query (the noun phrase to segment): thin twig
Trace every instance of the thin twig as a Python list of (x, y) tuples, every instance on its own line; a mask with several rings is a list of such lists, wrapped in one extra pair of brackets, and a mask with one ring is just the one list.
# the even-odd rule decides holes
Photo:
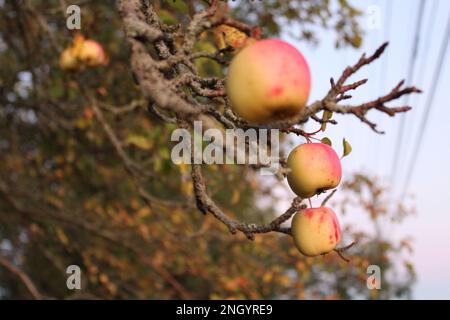
[(20, 280), (25, 286), (35, 300), (42, 300), (43, 298), (42, 294), (39, 291), (36, 286), (28, 275), (13, 264), (7, 260), (1, 257), (0, 258), (0, 265), (20, 279)]
[(338, 189), (333, 189), (335, 190), (331, 190), (333, 191), (328, 195), (327, 196), (322, 202), (321, 205), (322, 207), (326, 205), (326, 203), (330, 200), (337, 190)]
[(346, 258), (343, 254), (345, 252), (356, 244), (356, 241), (354, 241), (349, 244), (349, 245), (339, 248), (336, 248), (332, 251), (334, 251), (338, 254), (340, 258), (347, 262), (347, 263), (350, 262), (350, 259)]

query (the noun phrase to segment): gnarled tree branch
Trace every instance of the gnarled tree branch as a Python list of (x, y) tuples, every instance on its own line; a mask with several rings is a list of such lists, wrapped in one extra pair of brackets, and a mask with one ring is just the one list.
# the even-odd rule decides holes
[[(161, 23), (151, 4), (144, 1), (144, 6), (137, 0), (120, 0), (119, 10), (122, 17), (128, 42), (131, 47), (131, 60), (132, 68), (143, 95), (149, 102), (154, 112), (158, 111), (161, 119), (168, 122), (192, 125), (194, 120), (203, 120), (203, 128), (216, 127), (220, 124), (226, 128), (251, 128), (247, 123), (231, 111), (224, 87), (224, 80), (213, 78), (209, 79), (199, 76), (193, 63), (196, 58), (210, 58), (225, 66), (229, 63), (225, 53), (234, 50), (228, 47), (213, 53), (198, 52), (193, 53), (194, 46), (202, 32), (223, 24), (231, 26), (251, 36), (258, 36), (258, 29), (233, 20), (228, 17), (217, 14), (217, 1), (211, 1), (210, 7), (196, 14), (185, 27), (170, 28)], [(408, 94), (421, 92), (417, 87), (403, 87), (403, 80), (387, 94), (371, 101), (356, 105), (340, 103), (351, 98), (350, 91), (357, 89), (366, 83), (367, 78), (347, 84), (347, 80), (365, 66), (370, 64), (382, 55), (388, 44), (384, 43), (370, 56), (363, 55), (355, 64), (346, 68), (337, 80), (330, 79), (331, 87), (323, 98), (310, 104), (297, 117), (285, 122), (275, 123), (267, 127), (281, 129), (284, 133), (307, 134), (294, 126), (306, 122), (310, 119), (319, 123), (337, 124), (336, 120), (319, 118), (318, 113), (324, 111), (346, 114), (352, 114), (376, 132), (381, 133), (373, 122), (367, 119), (366, 115), (371, 110), (376, 110), (391, 116), (411, 110), (409, 106), (389, 107), (388, 103)], [(198, 209), (204, 213), (210, 213), (233, 233), (239, 231), (245, 234), (249, 239), (253, 239), (254, 234), (274, 231), (290, 234), (289, 228), (280, 227), (282, 223), (288, 219), (301, 208), (301, 199), (296, 198), (288, 210), (270, 223), (261, 225), (242, 223), (231, 218), (223, 212), (208, 194), (200, 165), (192, 164), (192, 179)], [(159, 57), (154, 57), (147, 51), (148, 45), (153, 45)], [(184, 40), (177, 45), (173, 40), (175, 34)], [(220, 106), (224, 106), (224, 112), (220, 111)], [(193, 94), (186, 94), (187, 90)]]

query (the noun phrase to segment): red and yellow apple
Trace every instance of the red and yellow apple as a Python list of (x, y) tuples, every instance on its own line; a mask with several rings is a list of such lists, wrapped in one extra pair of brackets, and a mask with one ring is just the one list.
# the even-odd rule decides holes
[(338, 220), (334, 211), (326, 207), (321, 207), (317, 208), (309, 208), (301, 210), (293, 216), (291, 228), (294, 241), (297, 248), (303, 255), (311, 257), (327, 253), (333, 250), (339, 242), (341, 237), (340, 230), (340, 226)]
[(72, 45), (64, 50), (61, 54), (60, 59), (60, 65), (62, 69), (67, 70), (76, 70), (86, 65), (89, 66), (106, 65), (108, 62), (108, 58), (103, 48), (99, 43), (94, 40), (89, 39), (85, 39), (83, 35), (79, 34), (76, 34), (73, 41)]
[(59, 62), (60, 66), (63, 70), (71, 70), (71, 71), (75, 70), (79, 67), (79, 63), (76, 52), (73, 48), (67, 48), (61, 53)]
[(309, 96), (311, 83), (309, 67), (304, 57), (296, 48), (284, 41), (275, 39), (267, 39), (253, 42), (242, 49), (233, 59), (230, 64), (226, 86), (233, 110), (244, 119), (251, 123), (258, 124), (266, 124), (277, 121), (289, 119), (298, 114), (304, 109)]
[(81, 44), (78, 52), (78, 56), (80, 60), (89, 66), (94, 66), (107, 64), (107, 57), (103, 48), (99, 43), (94, 40), (87, 39)]
[(287, 166), (290, 171), (287, 175), (288, 183), (294, 193), (303, 198), (308, 198), (314, 195), (319, 194), (329, 189), (335, 188), (340, 182), (342, 175), (342, 171), (340, 159), (334, 150), (326, 144), (322, 143), (306, 143), (298, 146), (292, 150), (288, 157)]

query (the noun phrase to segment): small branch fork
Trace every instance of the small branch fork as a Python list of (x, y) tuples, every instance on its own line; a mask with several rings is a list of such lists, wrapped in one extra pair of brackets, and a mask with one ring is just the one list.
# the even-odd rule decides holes
[(206, 191), (206, 187), (201, 170), (201, 165), (196, 164), (192, 164), (192, 169), (191, 173), (194, 187), (195, 197), (198, 209), (205, 214), (210, 213), (217, 219), (227, 226), (229, 230), (232, 234), (236, 234), (237, 231), (244, 233), (248, 239), (253, 240), (255, 234), (259, 233), (278, 232), (291, 235), (291, 231), (290, 228), (280, 226), (289, 219), (300, 210), (306, 208), (306, 205), (301, 205), (302, 199), (297, 197), (293, 201), (290, 207), (281, 215), (267, 224), (261, 224), (261, 225), (239, 222), (231, 218), (221, 210), (209, 196)]
[[(190, 127), (196, 119), (202, 121), (203, 129), (223, 127), (228, 128), (249, 128), (248, 124), (232, 112), (225, 90), (224, 79), (214, 78), (204, 78), (200, 76), (194, 63), (196, 59), (203, 58), (211, 59), (225, 66), (229, 63), (226, 53), (232, 52), (233, 48), (228, 47), (213, 53), (209, 52), (194, 52), (194, 47), (202, 33), (223, 24), (233, 27), (257, 39), (260, 35), (260, 28), (250, 26), (218, 13), (218, 0), (212, 0), (209, 7), (195, 14), (187, 25), (168, 26), (163, 24), (149, 0), (119, 0), (118, 9), (122, 18), (128, 43), (131, 48), (131, 63), (133, 74), (150, 111), (164, 121), (177, 124), (181, 127)], [(377, 110), (390, 116), (409, 111), (411, 106), (389, 107), (388, 103), (408, 94), (421, 92), (417, 87), (403, 87), (404, 79), (388, 93), (374, 100), (357, 105), (341, 104), (352, 97), (349, 93), (365, 84), (369, 80), (363, 79), (347, 84), (348, 79), (365, 66), (370, 64), (382, 55), (389, 43), (384, 43), (370, 57), (363, 54), (356, 64), (345, 69), (337, 80), (330, 78), (330, 89), (323, 98), (305, 107), (304, 111), (292, 120), (271, 125), (268, 129), (279, 129), (283, 132), (301, 135), (308, 138), (312, 136), (295, 126), (304, 123), (310, 119), (318, 123), (338, 124), (334, 119), (319, 117), (319, 112), (325, 111), (343, 114), (352, 114), (376, 132), (381, 133), (374, 122), (367, 119), (366, 115), (371, 110)], [(250, 239), (257, 233), (278, 232), (290, 234), (290, 229), (280, 226), (304, 206), (299, 198), (294, 199), (290, 207), (280, 216), (269, 223), (260, 225), (239, 222), (226, 215), (206, 192), (206, 186), (201, 170), (201, 165), (193, 164), (191, 175), (198, 209), (204, 213), (210, 213), (233, 233), (240, 231)], [(118, 152), (127, 167), (134, 171), (134, 165), (115, 143)], [(354, 244), (334, 250), (345, 260), (342, 253)], [(100, 111), (96, 109), (96, 115), (103, 122)], [(149, 52), (149, 46), (153, 46), (155, 54)], [(335, 191), (324, 200), (325, 204)], [(103, 126), (109, 133), (108, 126)]]

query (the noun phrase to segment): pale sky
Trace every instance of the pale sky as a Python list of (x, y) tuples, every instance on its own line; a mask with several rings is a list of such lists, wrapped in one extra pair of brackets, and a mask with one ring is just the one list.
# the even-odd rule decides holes
[[(415, 195), (417, 215), (408, 219), (398, 226), (388, 230), (394, 239), (410, 234), (414, 239), (413, 245), (415, 250), (413, 260), (419, 280), (414, 288), (414, 299), (442, 298), (450, 299), (450, 211), (449, 207), (450, 193), (450, 124), (446, 120), (450, 115), (450, 62), (450, 47), (447, 53), (441, 73), (441, 78), (439, 83), (420, 152), (412, 156), (412, 148), (416, 142), (418, 128), (425, 110), (425, 101), (430, 90), (430, 84), (443, 38), (450, 9), (450, 1), (442, 0), (426, 0), (414, 79), (406, 79), (424, 90), (424, 94), (411, 96), (409, 103), (414, 108), (406, 116), (405, 134), (399, 160), (399, 169), (394, 181), (392, 196), (399, 197), (405, 180), (406, 170), (412, 158), (418, 158), (408, 191)], [(357, 103), (378, 97), (394, 87), (401, 79), (406, 78), (414, 38), (417, 15), (420, 0), (362, 0), (351, 2), (357, 7), (367, 12), (373, 12), (378, 10), (380, 18), (379, 28), (371, 29), (366, 28), (370, 19), (366, 16), (360, 20), (365, 30), (364, 43), (361, 49), (344, 49), (336, 50), (334, 46), (334, 33), (322, 31), (319, 35), (321, 42), (317, 47), (287, 38), (303, 53), (310, 65), (312, 77), (312, 90), (310, 101), (322, 98), (329, 87), (330, 76), (337, 78), (347, 65), (355, 63), (362, 52), (372, 53), (377, 47), (383, 43), (387, 34), (390, 43), (384, 55), (378, 60), (362, 70), (353, 80), (369, 78), (369, 82), (354, 93), (351, 103)], [(349, 173), (362, 170), (380, 176), (385, 183), (390, 183), (396, 141), (400, 125), (400, 117), (391, 118), (375, 111), (368, 114), (369, 118), (375, 120), (386, 134), (378, 135), (372, 132), (369, 127), (351, 116), (337, 117), (339, 125), (327, 131), (326, 135), (338, 143), (338, 153), (341, 152), (340, 142), (344, 136), (350, 141), (353, 147), (353, 153), (343, 162), (344, 172)], [(391, 25), (387, 24), (386, 9), (387, 2), (391, 2)], [(318, 126), (311, 122), (308, 127), (313, 130)], [(398, 105), (404, 104), (405, 100), (398, 100)]]

